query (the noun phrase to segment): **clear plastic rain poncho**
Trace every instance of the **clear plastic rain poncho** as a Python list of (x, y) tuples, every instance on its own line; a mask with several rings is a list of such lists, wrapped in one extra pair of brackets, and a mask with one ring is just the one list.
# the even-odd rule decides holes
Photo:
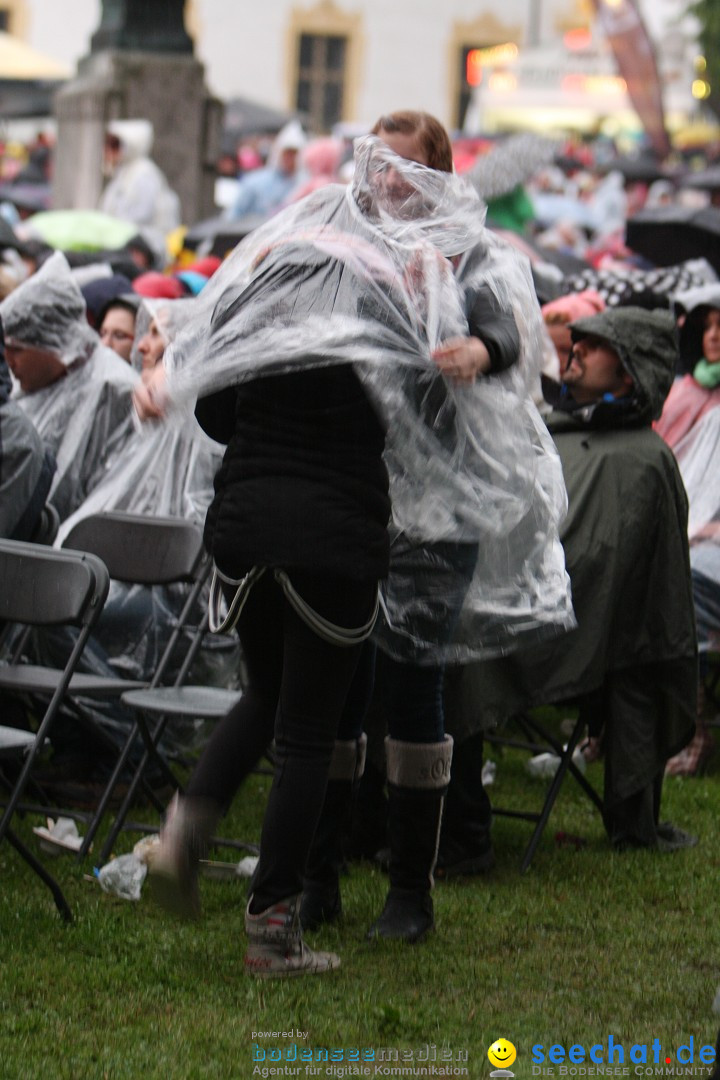
[[(77, 510), (61, 527), (58, 537), (59, 543), (78, 521), (92, 514), (107, 511), (119, 511), (160, 516), (178, 516), (203, 526), (207, 510), (213, 495), (213, 478), (222, 461), (224, 448), (207, 437), (195, 420), (191, 402), (176, 410), (164, 422), (141, 425), (131, 436), (122, 455), (116, 459), (104, 478)], [(134, 367), (141, 368), (141, 358), (136, 346), (154, 320), (166, 347), (192, 316), (196, 300), (143, 300), (137, 315), (135, 341), (131, 358)]]
[(57, 458), (57, 469), (49, 497), (63, 520), (72, 513), (101, 481), (114, 458), (122, 453), (133, 431), (131, 393), (139, 378), (128, 364), (101, 343), (98, 335), (87, 324), (85, 302), (64, 256), (59, 252), (52, 255), (35, 274), (10, 294), (0, 305), (0, 314), (6, 339), (51, 352), (67, 367), (67, 375), (40, 390), (24, 394), (16, 384), (12, 395), (34, 424), (43, 441)]
[[(191, 401), (164, 421), (140, 426), (134, 431), (121, 456), (116, 458), (106, 475), (73, 515), (61, 524), (56, 541), (59, 547), (77, 522), (95, 513), (116, 511), (153, 516), (181, 517), (202, 527), (213, 493), (213, 479), (226, 449), (207, 437), (194, 418)], [(95, 635), (98, 661), (137, 679), (151, 676), (184, 601), (184, 592), (169, 588), (148, 588), (112, 582), (106, 606)], [(194, 300), (144, 300), (140, 305), (136, 322), (135, 343), (131, 360), (136, 367), (142, 366), (137, 345), (154, 319), (166, 348), (193, 314)], [(202, 678), (213, 683), (220, 682), (237, 667), (237, 650), (234, 642), (209, 641), (201, 657)]]
[[(558, 530), (567, 503), (561, 468), (551, 440), (527, 392), (541, 355), (541, 320), (526, 261), (484, 229), (484, 207), (470, 183), (399, 157), (372, 135), (357, 141), (353, 185), (327, 187), (290, 207), (244, 240), (197, 299), (197, 314), (174, 342), (168, 376), (169, 399), (175, 406), (248, 379), (350, 361), (387, 428), (386, 457), (391, 479), (394, 549), (412, 547), (411, 561), (395, 562), (383, 591), (385, 622), (392, 630), (384, 647), (404, 658), (462, 660), (508, 650), (522, 634), (554, 634), (574, 623)], [(511, 371), (464, 386), (441, 377), (430, 352), (444, 340), (468, 334), (467, 313), (479, 288), (489, 286), (502, 307), (512, 309), (522, 340), (521, 356)], [(478, 547), (468, 586), (467, 557), (458, 573), (457, 548)], [(462, 611), (449, 628), (446, 615), (461, 606)]]

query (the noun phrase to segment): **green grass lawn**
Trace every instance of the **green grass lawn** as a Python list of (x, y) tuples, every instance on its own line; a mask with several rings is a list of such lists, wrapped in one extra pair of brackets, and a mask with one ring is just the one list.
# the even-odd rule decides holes
[[(64, 857), (51, 861), (75, 912), (75, 924), (64, 926), (47, 891), (6, 843), (0, 849), (0, 1078), (183, 1077), (252, 1078), (254, 1047), (412, 1049), (416, 1054), (427, 1046), (467, 1052), (466, 1076), (489, 1077), (488, 1048), (499, 1036), (513, 1041), (519, 1054), (513, 1069), (518, 1078), (532, 1076), (531, 1046), (607, 1044), (610, 1036), (626, 1048), (660, 1039), (664, 1057), (694, 1036), (695, 1046), (714, 1043), (719, 1019), (710, 1008), (720, 979), (720, 922), (718, 912), (720, 787), (717, 762), (703, 779), (666, 781), (663, 816), (700, 835), (698, 847), (672, 855), (610, 852), (596, 811), (569, 778), (529, 873), (519, 875), (519, 861), (530, 826), (499, 817), (494, 828), (497, 867), (488, 877), (435, 886), (437, 932), (417, 947), (365, 942), (364, 932), (381, 907), (387, 882), (370, 864), (352, 866), (344, 884), (344, 924), (312, 936), (310, 941), (341, 953), (342, 969), (326, 977), (257, 983), (243, 974), (245, 884), (203, 881), (204, 917), (199, 924), (173, 922), (153, 906), (147, 892), (137, 904), (109, 896), (82, 876), (89, 870)], [(545, 783), (526, 777), (521, 751), (493, 752), (499, 772), (491, 794), (498, 805), (535, 808), (541, 803)], [(267, 779), (252, 777), (222, 828), (227, 834), (258, 840)], [(344, 1075), (321, 1064), (292, 1074), (286, 1062), (278, 1075)], [(583, 847), (557, 845), (554, 833), (561, 830), (584, 838)], [(253, 1032), (306, 1032), (291, 1039), (253, 1036)], [(34, 846), (29, 818), (18, 830)], [(125, 834), (118, 850), (129, 850), (136, 836)], [(601, 785), (601, 765), (588, 770), (594, 782)], [(413, 1075), (396, 1063), (386, 1075)]]

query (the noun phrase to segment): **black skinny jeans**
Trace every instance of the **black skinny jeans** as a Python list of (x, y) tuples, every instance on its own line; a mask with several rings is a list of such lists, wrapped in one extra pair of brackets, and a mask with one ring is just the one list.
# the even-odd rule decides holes
[[(253, 880), (252, 913), (256, 913), (301, 891), (306, 860), (324, 799), (330, 761), (340, 718), (363, 646), (338, 647), (318, 637), (294, 611), (269, 569), (251, 590), (237, 626), (250, 681), (236, 707), (217, 725), (188, 785), (186, 796), (212, 799), (226, 810), (240, 785), (275, 738), (276, 767), (262, 830), (259, 863)], [(366, 624), (375, 604), (376, 583), (326, 577), (289, 570), (291, 583), (309, 605), (334, 624), (351, 629)]]

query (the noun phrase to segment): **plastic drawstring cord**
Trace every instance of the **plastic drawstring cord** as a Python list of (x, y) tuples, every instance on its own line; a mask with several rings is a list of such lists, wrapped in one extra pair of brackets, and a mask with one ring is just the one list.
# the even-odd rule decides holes
[[(241, 580), (229, 578), (214, 566), (208, 602), (209, 626), (211, 632), (215, 634), (226, 633), (235, 628), (252, 587), (262, 577), (267, 567), (254, 566)], [(347, 647), (362, 643), (370, 636), (375, 624), (380, 604), (378, 587), (374, 608), (370, 619), (360, 627), (350, 629), (336, 625), (323, 617), (310, 606), (294, 588), (287, 573), (280, 569), (274, 569), (274, 576), (282, 588), (287, 599), (298, 615), (315, 634), (333, 645)], [(221, 581), (236, 588), (225, 617), (221, 617), (220, 606), (222, 598)]]

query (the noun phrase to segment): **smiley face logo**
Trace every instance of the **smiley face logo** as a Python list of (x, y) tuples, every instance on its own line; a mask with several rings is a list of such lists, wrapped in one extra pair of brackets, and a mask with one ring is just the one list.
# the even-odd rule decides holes
[(488, 1059), (493, 1066), (499, 1068), (509, 1068), (515, 1061), (517, 1054), (515, 1046), (508, 1039), (500, 1038), (491, 1045), (488, 1051)]

